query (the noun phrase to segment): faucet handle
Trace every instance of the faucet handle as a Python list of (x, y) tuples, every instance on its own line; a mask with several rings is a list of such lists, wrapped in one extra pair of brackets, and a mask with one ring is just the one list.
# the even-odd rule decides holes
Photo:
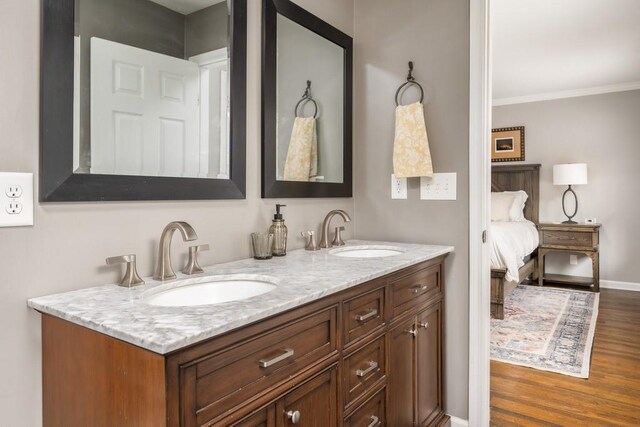
[(314, 231), (308, 230), (310, 231), (301, 232), (301, 236), (305, 238), (305, 240), (308, 236), (306, 247), (305, 245), (305, 250), (310, 251), (316, 251), (320, 249), (317, 244), (315, 235), (315, 231)]
[(210, 246), (207, 244), (202, 245), (189, 246), (189, 256), (188, 261), (185, 267), (182, 271), (184, 274), (191, 275), (200, 273), (204, 272), (198, 262), (198, 253), (201, 252), (210, 250)]
[(342, 238), (341, 233), (341, 232), (345, 230), (345, 226), (337, 226), (339, 227), (335, 227), (335, 236), (333, 241), (332, 242), (332, 246), (345, 246), (345, 243)]
[(125, 274), (121, 281), (118, 285), (125, 287), (132, 287), (138, 285), (145, 284), (144, 280), (140, 278), (137, 272), (136, 265), (136, 255), (132, 254), (127, 255), (117, 256), (106, 258), (106, 265), (112, 265), (126, 263), (126, 269)]

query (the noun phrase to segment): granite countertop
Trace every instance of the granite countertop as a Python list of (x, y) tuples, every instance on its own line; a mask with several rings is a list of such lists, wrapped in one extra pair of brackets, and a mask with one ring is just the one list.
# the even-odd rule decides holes
[[(27, 304), (37, 311), (55, 316), (160, 354), (166, 354), (220, 334), (302, 305), (370, 280), (418, 263), (454, 251), (452, 246), (441, 246), (352, 240), (347, 242), (347, 246), (395, 247), (405, 251), (399, 255), (383, 258), (343, 258), (331, 254), (325, 249), (314, 252), (302, 250), (291, 251), (284, 257), (275, 257), (269, 260), (247, 259), (205, 267), (205, 274), (190, 277), (177, 272), (178, 279), (167, 282), (159, 282), (145, 277), (146, 284), (132, 288), (126, 288), (113, 284), (29, 299)], [(164, 289), (187, 278), (197, 282), (206, 282), (211, 276), (238, 275), (250, 275), (278, 285), (270, 292), (244, 300), (216, 304), (185, 307), (166, 307), (149, 305), (142, 300), (159, 289)]]

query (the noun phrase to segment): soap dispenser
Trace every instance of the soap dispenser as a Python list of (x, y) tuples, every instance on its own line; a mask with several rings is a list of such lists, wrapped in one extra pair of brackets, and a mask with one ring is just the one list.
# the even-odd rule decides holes
[(276, 204), (276, 213), (274, 216), (269, 232), (273, 234), (273, 239), (272, 256), (286, 256), (287, 236), (288, 231), (284, 221), (282, 213), (279, 210), (287, 205)]

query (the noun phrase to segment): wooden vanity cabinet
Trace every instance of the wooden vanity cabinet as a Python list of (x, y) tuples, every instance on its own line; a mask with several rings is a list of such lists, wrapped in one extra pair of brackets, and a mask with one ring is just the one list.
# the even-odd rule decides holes
[(207, 426), (260, 427), (319, 427), (442, 426), (449, 421), (443, 410), (443, 264), (445, 256), (424, 262), (163, 356), (51, 316), (43, 314), (43, 414), (45, 426), (93, 425), (194, 427)]
[(398, 323), (392, 327), (389, 333), (390, 341), (389, 393), (393, 397), (389, 402), (389, 413), (390, 425), (397, 426), (428, 426), (441, 415), (443, 409), (442, 388), (442, 303), (438, 301), (427, 309)]
[(314, 377), (296, 388), (277, 401), (255, 412), (238, 422), (231, 424), (232, 427), (278, 427), (301, 426), (336, 427), (337, 415), (336, 395), (337, 389), (336, 365), (329, 370)]

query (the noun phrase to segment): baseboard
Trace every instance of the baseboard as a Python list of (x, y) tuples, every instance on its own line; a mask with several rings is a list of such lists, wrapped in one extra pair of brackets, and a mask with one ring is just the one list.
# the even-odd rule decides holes
[(628, 282), (617, 281), (605, 280), (600, 280), (600, 288), (623, 290), (640, 292), (640, 283)]
[(451, 420), (450, 419), (451, 423), (450, 422), (451, 427), (467, 427), (470, 425), (469, 424), (468, 420), (465, 420), (454, 416), (450, 416)]

